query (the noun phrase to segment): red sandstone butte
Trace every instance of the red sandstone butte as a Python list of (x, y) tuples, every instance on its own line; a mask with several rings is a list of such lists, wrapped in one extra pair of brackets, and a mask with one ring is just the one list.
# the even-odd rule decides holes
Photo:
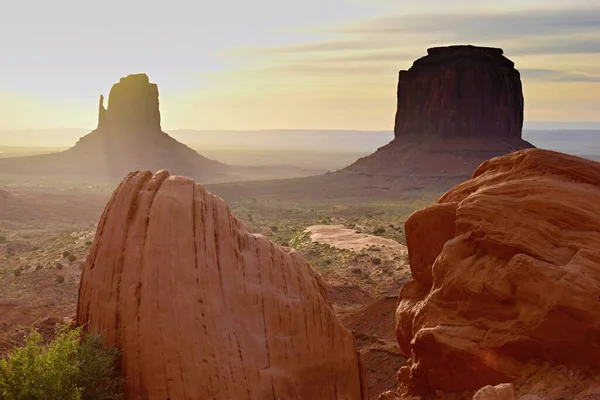
[(130, 173), (113, 194), (104, 211), (82, 275), (76, 322), (90, 332), (102, 332), (108, 345), (114, 345), (122, 350), (120, 364), (122, 375), (126, 378), (125, 399), (223, 399), (331, 399), (366, 400), (368, 396), (361, 359), (356, 349), (353, 335), (341, 325), (327, 300), (323, 278), (296, 252), (276, 245), (260, 235), (251, 234), (232, 214), (223, 200), (207, 192), (190, 178), (170, 175), (165, 171), (154, 174), (147, 172)]
[(408, 188), (430, 188), (446, 190), (470, 178), (474, 170), (485, 160), (534, 146), (522, 139), (524, 104), (520, 75), (514, 67), (514, 63), (505, 57), (502, 49), (461, 45), (428, 49), (428, 55), (414, 62), (413, 67), (399, 73), (394, 140), (379, 149), (373, 154), (358, 160), (343, 171), (385, 181), (387, 186), (401, 182)]
[(523, 123), (524, 103), (520, 74), (514, 67), (514, 63), (505, 57), (502, 49), (464, 45), (428, 48), (428, 55), (415, 61), (410, 69), (399, 72), (395, 137), (406, 135), (456, 137), (461, 136), (478, 136), (520, 138)]
[(600, 367), (600, 194), (600, 163), (547, 150), (527, 149), (484, 162), (474, 173), (472, 179), (453, 188), (431, 206), (416, 212), (406, 221), (406, 233), (413, 280), (401, 289), (396, 317), (397, 336), (401, 349), (411, 359), (399, 372), (400, 387), (407, 393), (426, 394), (437, 391), (458, 392), (522, 380), (531, 375), (536, 364), (562, 365), (574, 371)]

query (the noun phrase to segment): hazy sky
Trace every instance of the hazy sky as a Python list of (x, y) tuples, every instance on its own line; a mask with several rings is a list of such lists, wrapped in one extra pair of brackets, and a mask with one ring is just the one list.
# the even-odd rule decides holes
[(496, 2), (477, 0), (301, 0), (187, 0), (152, 1), (110, 0), (19, 0), (5, 4), (0, 15), (0, 129), (60, 127), (96, 127), (98, 96), (127, 73), (146, 72), (159, 86), (163, 124), (166, 129), (183, 128), (206, 129), (317, 128), (392, 129), (398, 71), (407, 68), (432, 45), (465, 44), (501, 46), (523, 74), (527, 121), (579, 121), (600, 120), (600, 0), (506, 0)]

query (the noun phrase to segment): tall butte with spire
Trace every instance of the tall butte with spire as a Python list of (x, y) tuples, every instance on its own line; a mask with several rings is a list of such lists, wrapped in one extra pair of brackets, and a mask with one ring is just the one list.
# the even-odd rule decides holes
[(89, 134), (81, 138), (72, 149), (67, 150), (64, 154), (88, 160), (98, 171), (102, 171), (111, 176), (122, 177), (132, 171), (146, 169), (154, 170), (167, 169), (172, 173), (195, 177), (197, 179), (209, 179), (224, 174), (227, 169), (225, 165), (202, 156), (195, 151), (174, 139), (162, 131), (158, 88), (156, 84), (150, 82), (147, 74), (133, 74), (120, 79), (111, 89), (108, 100), (108, 107), (104, 108), (104, 96), (100, 96), (97, 128)]
[(63, 152), (44, 155), (7, 160), (0, 165), (19, 172), (46, 175), (75, 176), (84, 176), (88, 178), (98, 178), (121, 179), (130, 172), (140, 170), (156, 170), (167, 169), (173, 174), (187, 175), (203, 182), (218, 180), (228, 176), (229, 167), (216, 161), (206, 158), (162, 131), (159, 104), (159, 93), (157, 85), (150, 82), (147, 74), (134, 74), (121, 78), (119, 82), (113, 85), (108, 98), (108, 107), (104, 107), (104, 96), (100, 96), (98, 111), (98, 124), (96, 129), (83, 137), (71, 148)]
[(521, 138), (524, 113), (524, 101), (519, 71), (514, 68), (514, 63), (504, 56), (502, 49), (467, 45), (429, 48), (428, 55), (415, 61), (410, 69), (400, 71), (397, 92), (397, 106), (393, 140), (373, 154), (358, 161), (345, 169), (349, 172), (404, 177), (425, 182), (429, 180), (464, 180), (469, 178), (478, 165), (488, 159), (533, 146)]

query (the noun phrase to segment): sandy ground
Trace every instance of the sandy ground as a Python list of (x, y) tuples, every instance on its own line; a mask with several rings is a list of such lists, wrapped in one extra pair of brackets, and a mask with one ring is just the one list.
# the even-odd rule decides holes
[(323, 243), (339, 249), (359, 252), (367, 248), (374, 247), (385, 249), (390, 253), (399, 254), (406, 254), (407, 250), (406, 246), (396, 241), (382, 237), (363, 233), (357, 233), (354, 229), (347, 228), (343, 225), (315, 225), (307, 227), (305, 232), (309, 233), (311, 240)]

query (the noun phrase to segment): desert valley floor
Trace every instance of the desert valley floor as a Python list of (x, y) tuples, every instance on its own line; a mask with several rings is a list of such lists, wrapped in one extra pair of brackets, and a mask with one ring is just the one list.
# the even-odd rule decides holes
[[(342, 322), (354, 333), (369, 370), (369, 391), (374, 399), (381, 393), (397, 386), (396, 370), (406, 361), (399, 351), (394, 332), (394, 318), (399, 287), (411, 278), (404, 242), (404, 220), (412, 212), (435, 200), (435, 194), (424, 198), (388, 199), (358, 199), (335, 202), (309, 198), (296, 201), (275, 199), (232, 199), (229, 203), (233, 213), (253, 232), (264, 235), (276, 243), (297, 249), (326, 280), (329, 298)], [(91, 187), (79, 186), (50, 187), (37, 184), (4, 184), (0, 193), (0, 355), (19, 342), (34, 324), (48, 338), (53, 335), (54, 325), (64, 318), (73, 318), (76, 309), (80, 275), (96, 230), (98, 220), (111, 194), (109, 187)]]

